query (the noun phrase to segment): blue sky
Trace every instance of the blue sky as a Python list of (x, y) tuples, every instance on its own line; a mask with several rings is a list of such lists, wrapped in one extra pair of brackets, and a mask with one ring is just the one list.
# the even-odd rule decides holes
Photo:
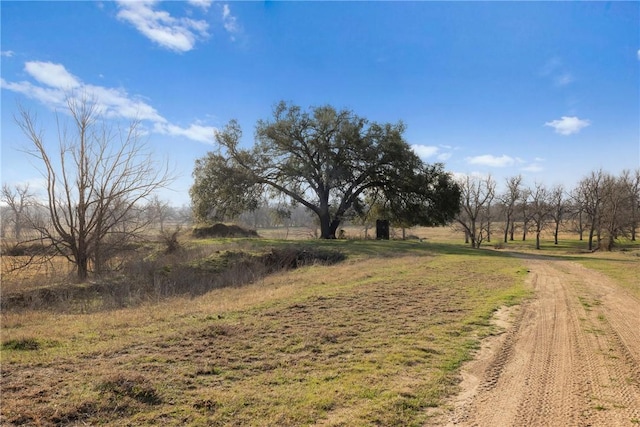
[(194, 161), (214, 148), (213, 132), (235, 117), (244, 130), (243, 144), (252, 145), (255, 122), (270, 117), (273, 105), (282, 99), (306, 107), (330, 104), (338, 108), (346, 108), (373, 121), (406, 123), (406, 140), (426, 162), (444, 162), (446, 170), (458, 174), (492, 174), (499, 184), (507, 177), (523, 174), (527, 183), (562, 184), (570, 188), (581, 178), (599, 167), (612, 173), (640, 167), (640, 2), (218, 2), (198, 1), (72, 2), (1, 1), (1, 162), (3, 183), (40, 185), (39, 174), (21, 148), (28, 142), (14, 123), (17, 102), (37, 113), (50, 144), (57, 144), (53, 115), (70, 89), (91, 93), (111, 118), (126, 120), (142, 118), (148, 144), (159, 158), (168, 158), (180, 176), (162, 197), (179, 206), (189, 202), (188, 193)]

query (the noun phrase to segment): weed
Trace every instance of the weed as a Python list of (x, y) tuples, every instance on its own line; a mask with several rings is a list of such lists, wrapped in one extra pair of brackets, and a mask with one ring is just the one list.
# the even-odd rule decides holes
[(38, 350), (41, 348), (41, 344), (37, 339), (31, 338), (24, 338), (20, 339), (14, 339), (8, 340), (2, 343), (2, 350), (21, 350), (23, 351)]
[(160, 404), (162, 400), (148, 380), (141, 375), (135, 375), (127, 376), (123, 374), (117, 374), (108, 379), (103, 381), (97, 386), (97, 390), (104, 392), (110, 392), (116, 397), (128, 397), (142, 403), (152, 405)]

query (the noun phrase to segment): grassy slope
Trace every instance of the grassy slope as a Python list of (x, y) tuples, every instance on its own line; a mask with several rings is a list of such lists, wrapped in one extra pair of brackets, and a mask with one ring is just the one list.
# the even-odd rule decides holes
[[(426, 417), (425, 407), (441, 405), (444, 397), (456, 391), (459, 364), (469, 358), (480, 337), (493, 332), (488, 320), (495, 308), (525, 296), (523, 268), (516, 259), (491, 251), (470, 251), (458, 245), (412, 242), (341, 241), (313, 243), (337, 247), (350, 254), (349, 261), (330, 267), (316, 266), (274, 276), (244, 287), (217, 290), (195, 299), (174, 299), (142, 307), (84, 315), (66, 315), (38, 312), (2, 315), (2, 406), (1, 423), (53, 424), (82, 422), (112, 425), (296, 425), (420, 425)], [(270, 240), (258, 244), (288, 244)]]

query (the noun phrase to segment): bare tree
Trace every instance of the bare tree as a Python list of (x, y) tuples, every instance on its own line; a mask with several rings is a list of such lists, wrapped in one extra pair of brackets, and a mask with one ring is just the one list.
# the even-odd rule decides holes
[(586, 229), (584, 205), (585, 205), (580, 187), (573, 189), (570, 193), (570, 202), (568, 206), (568, 214), (572, 221), (572, 230), (578, 233), (580, 241), (583, 241), (584, 233)]
[(496, 183), (490, 175), (485, 178), (472, 177), (468, 175), (458, 182), (461, 192), (461, 201), (460, 212), (455, 219), (461, 227), (473, 248), (479, 248), (482, 242), (487, 237), (489, 218), (489, 206), (495, 195), (495, 191)]
[(605, 173), (602, 185), (602, 204), (600, 225), (606, 241), (605, 249), (610, 251), (614, 248), (616, 240), (621, 236), (630, 237), (635, 226), (632, 219), (633, 204), (637, 203), (629, 189), (632, 184), (629, 173), (623, 173), (619, 178)]
[(589, 223), (589, 227), (588, 248), (590, 251), (594, 250), (594, 237), (596, 237), (598, 248), (601, 240), (601, 230), (602, 212), (604, 197), (604, 183), (606, 174), (601, 170), (592, 172), (588, 177), (584, 178), (580, 181), (576, 190), (579, 194), (578, 199), (582, 204), (582, 209), (587, 216)]
[(27, 209), (35, 204), (35, 197), (28, 184), (22, 185), (18, 184), (12, 187), (5, 183), (2, 187), (0, 198), (7, 206), (11, 214), (11, 221), (13, 225), (14, 237), (18, 242), (21, 238), (22, 230), (26, 223)]
[(531, 219), (530, 199), (531, 193), (530, 189), (524, 189), (520, 194), (519, 212), (521, 216), (522, 226), (522, 241), (526, 241), (527, 234), (529, 230), (529, 223)]
[(535, 184), (534, 188), (529, 191), (530, 195), (530, 215), (529, 217), (535, 228), (534, 230), (536, 235), (536, 249), (540, 249), (540, 239), (541, 233), (547, 222), (552, 208), (549, 202), (550, 198), (550, 192), (541, 184)]
[(510, 234), (510, 240), (513, 242), (514, 238), (515, 222), (514, 217), (516, 204), (519, 199), (521, 194), (522, 176), (518, 174), (518, 176), (509, 178), (506, 180), (507, 188), (505, 192), (500, 196), (500, 200), (503, 205), (505, 222), (504, 229), (504, 242), (506, 243)]
[(41, 172), (47, 182), (47, 200), (46, 207), (51, 223), (38, 226), (38, 230), (60, 255), (64, 256), (75, 265), (78, 279), (85, 280), (92, 267), (95, 273), (100, 273), (107, 257), (113, 248), (134, 237), (145, 225), (139, 211), (140, 205), (158, 189), (166, 186), (172, 179), (166, 163), (159, 167), (141, 141), (140, 122), (134, 121), (125, 129), (117, 128), (115, 132), (101, 115), (96, 103), (84, 97), (78, 98), (69, 95), (65, 111), (70, 115), (70, 129), (60, 116), (56, 114), (58, 141), (58, 152), (49, 151), (44, 140), (44, 133), (37, 125), (37, 117), (20, 107), (16, 121), (33, 146), (26, 151), (41, 163)]
[(629, 224), (629, 233), (631, 241), (636, 241), (636, 234), (637, 230), (640, 225), (640, 169), (638, 169), (633, 172), (626, 170), (622, 172), (621, 178), (623, 187), (629, 198), (628, 204)]
[(155, 194), (148, 203), (146, 208), (148, 217), (149, 220), (158, 224), (160, 228), (160, 233), (163, 233), (164, 231), (165, 222), (171, 217), (172, 211), (171, 207), (168, 202), (162, 200)]
[(559, 186), (554, 187), (549, 195), (550, 211), (550, 215), (554, 222), (554, 244), (558, 246), (558, 236), (561, 222), (563, 221), (566, 211), (566, 203), (564, 199), (564, 194), (565, 194), (563, 186), (559, 184)]

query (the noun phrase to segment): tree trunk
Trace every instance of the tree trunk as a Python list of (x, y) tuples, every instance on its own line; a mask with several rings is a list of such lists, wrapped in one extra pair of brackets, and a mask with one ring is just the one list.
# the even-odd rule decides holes
[(539, 250), (540, 248), (540, 231), (536, 231), (536, 249)]
[(329, 239), (336, 239), (336, 232), (339, 226), (341, 221), (338, 219), (333, 219), (335, 220), (331, 221), (329, 229)]
[(582, 211), (580, 211), (578, 216), (578, 220), (579, 236), (579, 240), (582, 241), (583, 241), (584, 228), (583, 224), (582, 215)]
[(504, 231), (504, 243), (507, 243), (508, 239), (508, 233), (510, 225), (510, 221), (507, 217), (507, 219)]
[(88, 276), (88, 259), (86, 255), (80, 255), (76, 261), (77, 275), (78, 280), (82, 282), (86, 280)]
[(320, 239), (330, 239), (330, 225), (329, 218), (320, 217)]

